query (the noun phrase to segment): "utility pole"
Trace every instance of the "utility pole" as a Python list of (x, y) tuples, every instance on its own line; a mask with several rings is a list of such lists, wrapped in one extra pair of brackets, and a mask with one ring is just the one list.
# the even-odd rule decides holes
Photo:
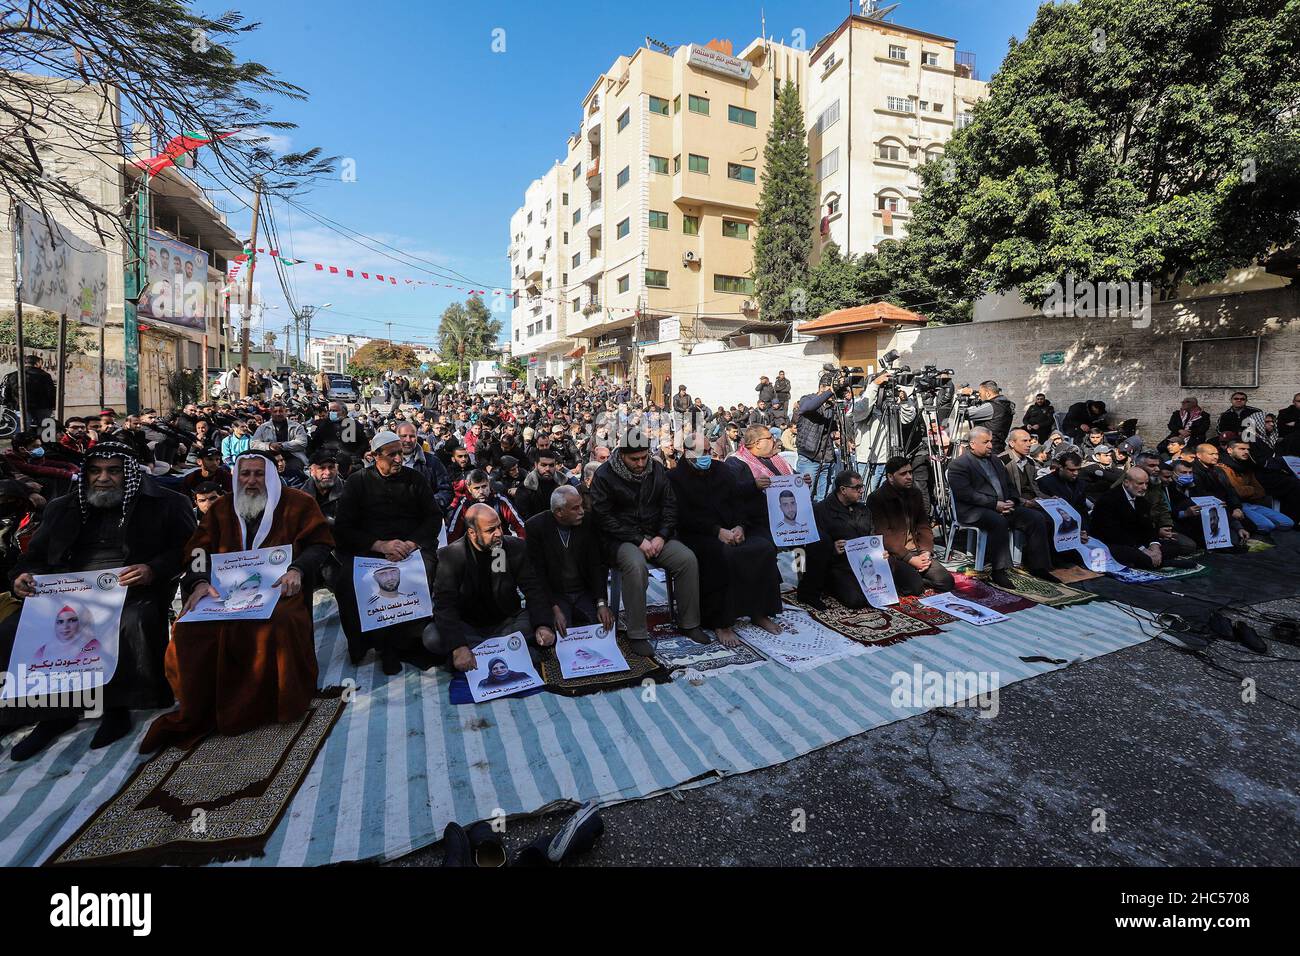
[(255, 193), (248, 265), (246, 300), (242, 324), (240, 390), (241, 398), (247, 398), (249, 391), (249, 329), (253, 291), (253, 281), (256, 259), (257, 241), (259, 222), (262, 181), (260, 176), (255, 178)]

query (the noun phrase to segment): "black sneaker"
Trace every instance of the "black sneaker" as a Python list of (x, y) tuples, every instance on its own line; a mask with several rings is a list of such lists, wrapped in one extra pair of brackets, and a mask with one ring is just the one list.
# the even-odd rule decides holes
[(1253, 627), (1241, 621), (1236, 621), (1233, 625), (1232, 632), (1234, 639), (1251, 651), (1260, 655), (1268, 654), (1267, 644)]

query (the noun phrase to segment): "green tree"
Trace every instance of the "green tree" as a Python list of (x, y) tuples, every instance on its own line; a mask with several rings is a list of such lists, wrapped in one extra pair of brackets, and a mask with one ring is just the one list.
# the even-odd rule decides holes
[(764, 166), (755, 240), (753, 274), (757, 301), (764, 320), (793, 322), (806, 309), (809, 266), (816, 211), (816, 194), (811, 172), (803, 114), (797, 89), (788, 81), (783, 88), (776, 106), (764, 153)]
[(413, 371), (419, 367), (420, 361), (414, 349), (407, 345), (386, 340), (377, 339), (366, 343), (354, 353), (348, 364), (349, 375), (372, 377), (385, 371), (400, 373)]
[(461, 380), (465, 359), (473, 357), (472, 345), (473, 337), (470, 319), (465, 306), (458, 302), (449, 304), (442, 314), (438, 331), (439, 353), (455, 363), (457, 381)]
[[(57, 352), (59, 320), (58, 316), (43, 310), (24, 308), (24, 347), (28, 349), (45, 349)], [(68, 321), (65, 340), (65, 353), (69, 355), (84, 353), (98, 349), (96, 329), (78, 322)], [(0, 311), (0, 345), (16, 346), (16, 319), (13, 310)]]
[(466, 311), (469, 319), (474, 351), (473, 358), (490, 357), (498, 352), (497, 341), (501, 334), (502, 326), (499, 320), (493, 317), (481, 296), (475, 295), (466, 300)]
[(1174, 295), (1181, 283), (1218, 281), (1229, 269), (1249, 265), (1270, 249), (1300, 239), (1300, 115), (1293, 106), (1300, 97), (1300, 6), (1288, 0), (1082, 0), (1042, 6), (1024, 41), (1013, 43), (972, 123), (949, 142), (944, 158), (923, 168), (924, 191), (912, 214), (904, 257), (925, 272), (925, 278), (955, 300), (1016, 288), (1026, 301), (1042, 305), (1058, 282), (1152, 282), (1163, 300)]

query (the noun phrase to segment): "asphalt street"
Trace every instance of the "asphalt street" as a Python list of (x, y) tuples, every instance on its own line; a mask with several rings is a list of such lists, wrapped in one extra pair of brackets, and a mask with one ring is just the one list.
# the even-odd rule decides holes
[[(596, 847), (571, 865), (860, 865), (1066, 865), (1294, 865), (1300, 861), (1300, 801), (1296, 755), (1300, 742), (1300, 648), (1270, 640), (1271, 657), (1258, 656), (1233, 643), (1216, 642), (1205, 655), (1193, 655), (1159, 639), (1001, 689), (999, 715), (985, 720), (969, 709), (946, 709), (899, 721), (774, 767), (691, 789), (602, 809), (606, 832)], [(1175, 611), (1196, 627), (1218, 603), (1255, 603), (1300, 593), (1300, 533), (1279, 534), (1277, 548), (1256, 555), (1211, 557), (1212, 574), (1158, 585), (1126, 586), (1108, 579), (1088, 583), (1100, 593), (1157, 611)], [(508, 821), (503, 838), (509, 857), (540, 835), (557, 832), (567, 815), (563, 812)], [(440, 866), (441, 844), (392, 862), (394, 866)], [(1254, 680), (1254, 702), (1243, 701), (1245, 678)]]

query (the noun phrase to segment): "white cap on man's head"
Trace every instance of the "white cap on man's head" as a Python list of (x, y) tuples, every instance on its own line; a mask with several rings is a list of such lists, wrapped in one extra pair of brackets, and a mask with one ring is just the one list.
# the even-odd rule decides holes
[(382, 430), (373, 437), (370, 444), (370, 451), (375, 452), (387, 445), (400, 442), (399, 436), (394, 432), (390, 430)]

